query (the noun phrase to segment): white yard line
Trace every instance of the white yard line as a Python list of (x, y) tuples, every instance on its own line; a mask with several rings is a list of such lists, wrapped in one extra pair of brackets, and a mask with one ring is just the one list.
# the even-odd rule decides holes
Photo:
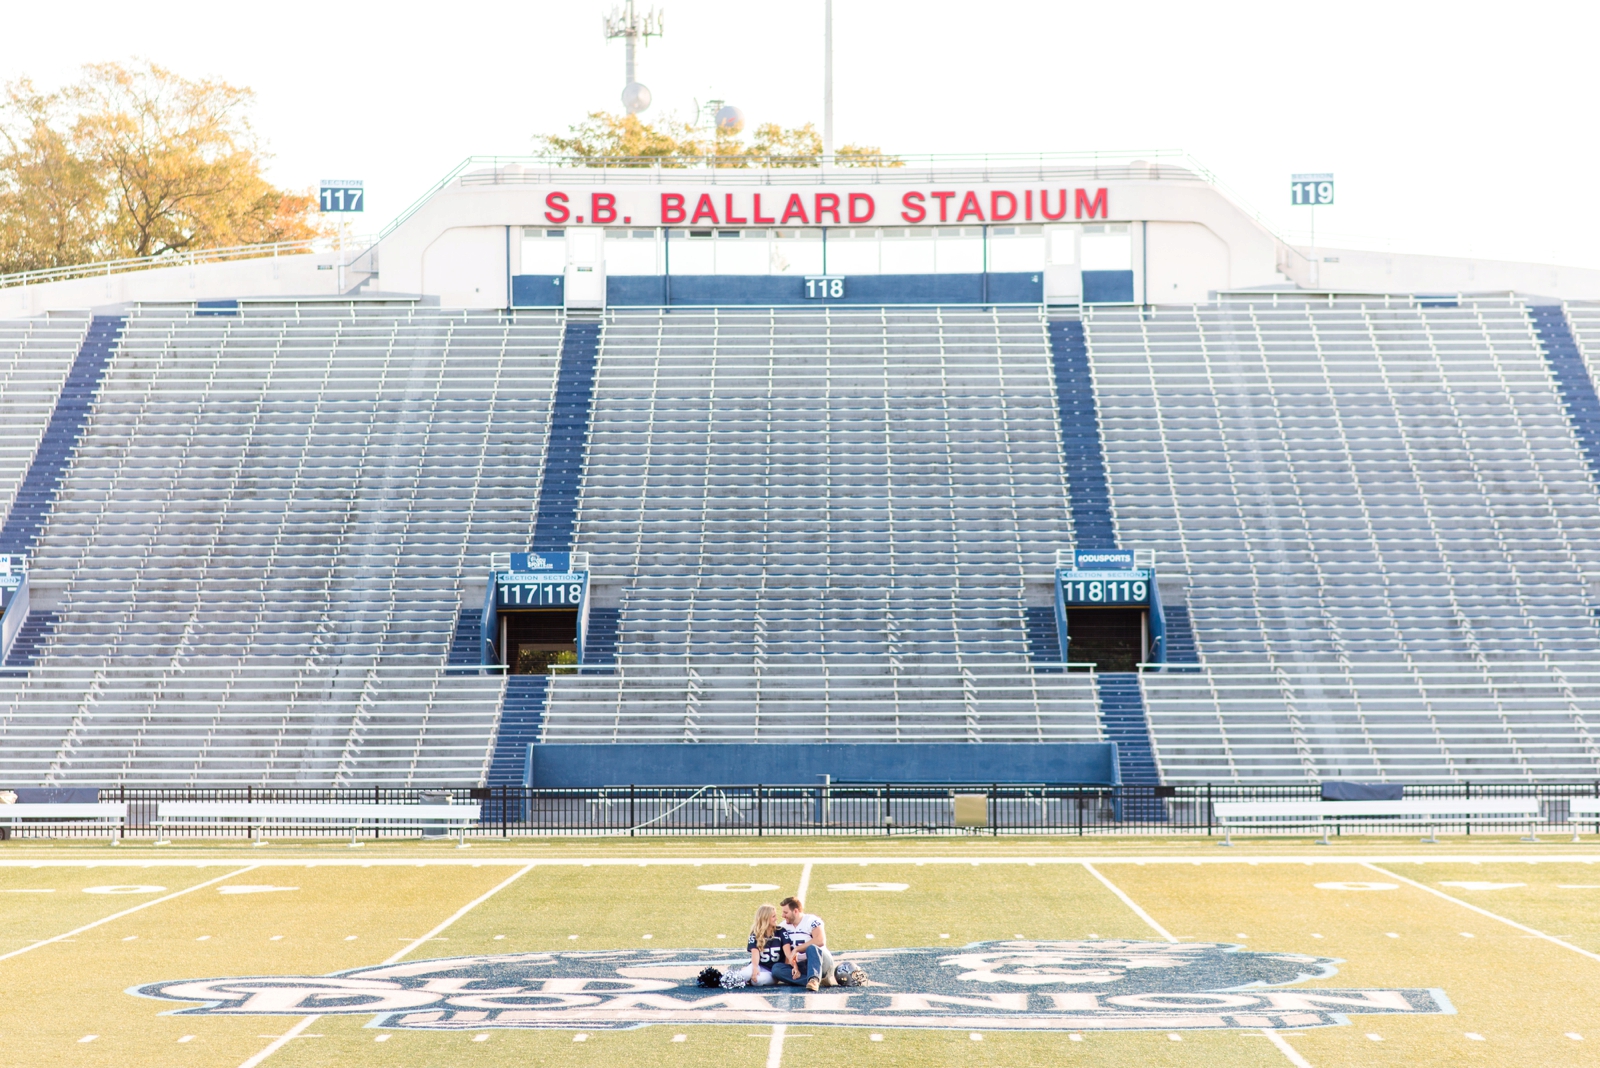
[[(534, 863), (528, 863), (514, 874), (464, 906), (423, 936), (410, 942), (400, 950), (381, 963), (387, 965), (396, 963), (415, 949), (441, 933), (478, 906), (519, 879), (534, 867)], [(290, 1041), (297, 1037), (321, 1017), (312, 1015), (303, 1018), (294, 1026), (259, 1052), (241, 1064), (239, 1068), (256, 1068)]]
[(288, 1042), (297, 1037), (321, 1017), (315, 1016), (307, 1016), (290, 1028), (287, 1032), (276, 1039), (266, 1047), (243, 1063), (239, 1068), (255, 1068)]
[[(1083, 862), (1083, 868), (1122, 901), (1129, 909), (1169, 943), (1178, 943), (1179, 939), (1174, 936), (1119, 887), (1114, 884), (1088, 862)], [(1285, 1056), (1295, 1068), (1312, 1068), (1311, 1064), (1288, 1044), (1286, 1040), (1273, 1029), (1263, 1027), (1262, 1032)]]
[(765, 1068), (781, 1068), (781, 1063), (786, 1031), (786, 1025), (778, 1024), (773, 1026), (773, 1031), (769, 1047)]
[(1084, 869), (1114, 894), (1134, 913), (1169, 943), (1177, 943), (1179, 940), (1157, 922), (1122, 890), (1111, 882), (1090, 863), (1083, 862)]
[(212, 879), (131, 907), (62, 934), (0, 955), (2, 961), (50, 944), (68, 939), (74, 936), (131, 914), (177, 898), (255, 869), (258, 865), (248, 865)]
[(1600, 963), (1600, 955), (1572, 944), (1561, 939), (1482, 908), (1409, 878), (1381, 867), (1374, 863), (1363, 862), (1363, 866), (1388, 878), (1393, 878), (1469, 910), (1579, 954)]
[(1262, 1033), (1273, 1043), (1296, 1068), (1312, 1068), (1311, 1064), (1297, 1051), (1274, 1029), (1262, 1029)]
[[(780, 1068), (786, 1033), (786, 1025), (778, 1024), (773, 1027), (765, 1068)], [(803, 866), (795, 897), (804, 902), (808, 891), (813, 869), (813, 862), (806, 862)]]
[(534, 865), (528, 864), (506, 879), (458, 910), (447, 919), (423, 936), (413, 941), (382, 963), (386, 965), (396, 963), (416, 948), (443, 932), (471, 911), (519, 879), (533, 869)]

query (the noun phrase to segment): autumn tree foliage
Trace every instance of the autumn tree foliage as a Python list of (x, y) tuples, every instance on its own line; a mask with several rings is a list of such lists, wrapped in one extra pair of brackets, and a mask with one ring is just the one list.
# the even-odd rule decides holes
[(10, 84), (0, 105), (0, 273), (200, 249), (308, 239), (320, 234), (314, 196), (277, 188), (263, 175), (267, 158), (249, 122), (252, 91), (215, 80), (188, 80), (154, 63), (130, 67), (107, 63), (86, 66), (79, 81), (54, 93), (42, 92), (26, 79)]
[[(696, 128), (670, 114), (651, 124), (636, 116), (593, 111), (582, 122), (572, 125), (566, 134), (540, 135), (533, 139), (541, 151), (579, 165), (688, 167), (708, 164), (719, 167), (817, 167), (822, 161), (822, 137), (810, 123), (788, 129), (771, 122), (756, 127), (748, 143), (741, 134)], [(874, 146), (848, 145), (837, 150), (833, 162), (838, 166), (902, 166), (904, 162)]]

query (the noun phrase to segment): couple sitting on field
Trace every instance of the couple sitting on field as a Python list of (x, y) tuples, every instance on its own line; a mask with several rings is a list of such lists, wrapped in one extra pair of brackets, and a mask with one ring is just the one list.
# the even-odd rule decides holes
[(804, 912), (802, 900), (792, 896), (780, 901), (782, 920), (780, 924), (778, 908), (765, 903), (757, 909), (747, 946), (751, 964), (733, 973), (733, 979), (754, 986), (781, 984), (802, 987), (809, 991), (817, 991), (821, 985), (836, 985), (834, 960), (827, 947), (824, 923), (817, 916)]

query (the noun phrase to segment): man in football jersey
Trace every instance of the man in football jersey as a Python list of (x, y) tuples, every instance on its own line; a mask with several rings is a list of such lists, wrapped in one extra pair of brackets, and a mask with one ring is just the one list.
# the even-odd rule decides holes
[(802, 987), (815, 992), (822, 984), (833, 985), (834, 962), (826, 944), (826, 931), (822, 920), (814, 914), (805, 913), (802, 900), (791, 895), (780, 902), (784, 922), (780, 929), (789, 942), (786, 960), (773, 965), (772, 974), (776, 982)]

